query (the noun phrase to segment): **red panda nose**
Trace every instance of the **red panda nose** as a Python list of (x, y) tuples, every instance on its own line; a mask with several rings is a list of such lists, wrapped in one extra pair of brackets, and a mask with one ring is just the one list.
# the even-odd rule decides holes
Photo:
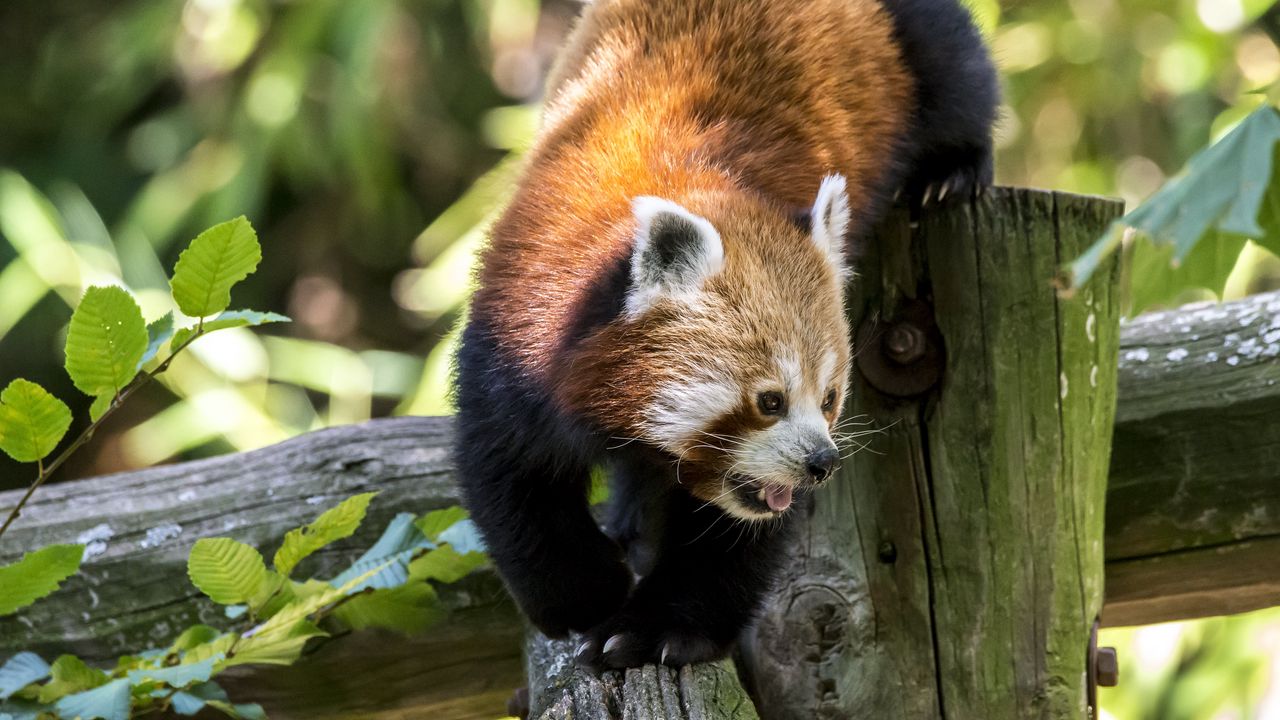
[(810, 454), (806, 460), (806, 469), (811, 479), (816, 482), (821, 482), (825, 480), (832, 474), (838, 460), (838, 451), (834, 448), (825, 448)]

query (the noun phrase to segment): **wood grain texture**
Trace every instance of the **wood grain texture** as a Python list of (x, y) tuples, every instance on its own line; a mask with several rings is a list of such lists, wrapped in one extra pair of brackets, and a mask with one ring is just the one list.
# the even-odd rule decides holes
[[(1280, 330), (1280, 292), (1222, 305), (1190, 307), (1135, 319), (1121, 326), (1118, 412), (1107, 502), (1107, 600), (1103, 615), (1107, 624), (1132, 624), (1256, 609), (1280, 604), (1280, 457), (1280, 364), (1267, 343), (1225, 356), (1221, 350)], [(200, 598), (185, 576), (185, 554), (198, 536), (227, 534), (271, 552), (284, 533), (351, 493), (380, 489), (361, 534), (318, 556), (314, 572), (339, 567), (359, 553), (398, 510), (419, 512), (458, 503), (446, 452), (451, 422), (446, 418), (399, 418), (313, 433), (261, 451), (46, 487), (0, 545), (0, 563), (43, 544), (84, 540), (93, 548), (83, 572), (52, 597), (16, 617), (0, 619), (0, 658), (27, 647), (51, 657), (69, 650), (99, 661), (164, 642), (190, 622), (220, 622), (218, 610)], [(921, 453), (918, 414), (899, 406), (881, 411), (899, 422), (868, 438), (875, 452), (914, 459), (882, 474), (884, 485), (839, 483), (808, 513), (846, 524), (856, 522), (858, 533), (827, 538), (812, 529), (803, 551), (809, 580), (792, 586), (791, 603), (771, 606), (764, 622), (786, 630), (760, 637), (754, 651), (806, 657), (812, 685), (775, 683), (777, 696), (820, 707), (822, 698), (862, 697), (881, 703), (888, 717), (919, 717), (936, 699), (932, 668), (896, 652), (932, 645), (919, 499), (922, 488), (911, 479)], [(274, 717), (487, 718), (499, 716), (512, 689), (522, 684), (522, 625), (495, 578), (481, 573), (445, 595), (459, 609), (450, 622), (417, 639), (358, 633), (335, 641), (297, 667), (248, 672), (231, 683), (238, 697), (265, 700)], [(891, 524), (913, 530), (896, 540), (849, 511), (855, 503), (872, 507)], [(906, 254), (878, 260), (888, 276), (916, 272)], [(0, 508), (15, 502), (18, 492), (0, 494)], [(1091, 381), (1068, 378), (1068, 392)], [(1065, 457), (1087, 456), (1092, 449), (1082, 446)]]
[(537, 633), (531, 633), (526, 644), (527, 670), (531, 692), (529, 717), (538, 720), (573, 720), (579, 718), (597, 720), (758, 720), (755, 708), (740, 683), (730, 661), (674, 668), (651, 665), (619, 672), (607, 672), (598, 677), (576, 666), (573, 660), (574, 644), (569, 641), (551, 641)]
[(1118, 322), (1114, 272), (1104, 271), (1090, 288), (1070, 300), (1059, 298), (1051, 285), (1061, 261), (1074, 256), (1120, 212), (1117, 202), (997, 188), (972, 204), (956, 203), (925, 215), (914, 229), (901, 219), (868, 245), (853, 292), (852, 311), (856, 326), (879, 320), (856, 353), (880, 353), (879, 339), (920, 302), (933, 308), (945, 348), (945, 371), (934, 391), (914, 398), (891, 397), (876, 389), (885, 385), (859, 363), (849, 415), (868, 419), (874, 451), (853, 454), (830, 489), (817, 497), (790, 573), (745, 649), (744, 658), (760, 712), (767, 718), (845, 718), (874, 707), (883, 719), (1085, 718), (1083, 676), (1088, 630), (1102, 603), (1102, 515), (1113, 410)]

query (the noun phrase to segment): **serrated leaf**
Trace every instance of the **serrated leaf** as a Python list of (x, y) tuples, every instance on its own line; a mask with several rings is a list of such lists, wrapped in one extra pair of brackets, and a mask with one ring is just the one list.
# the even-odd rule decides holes
[(418, 552), (424, 548), (405, 550), (390, 556), (358, 560), (342, 573), (328, 583), (334, 587), (340, 587), (349, 583), (354, 579), (361, 576), (365, 578), (353, 591), (368, 589), (388, 589), (402, 585), (409, 580), (409, 563)]
[(131, 671), (126, 675), (129, 682), (135, 685), (148, 681), (162, 683), (176, 689), (184, 688), (194, 683), (208, 681), (213, 673), (216, 663), (223, 659), (222, 653), (218, 653), (199, 661), (160, 668), (145, 668)]
[(440, 534), (456, 523), (467, 518), (468, 514), (465, 509), (459, 506), (456, 506), (429, 512), (416, 521), (415, 525), (427, 538), (434, 542), (438, 540)]
[(171, 283), (174, 298), (182, 312), (191, 317), (207, 317), (224, 311), (230, 305), (230, 289), (256, 270), (261, 258), (261, 249), (257, 236), (249, 222), (243, 215), (203, 231), (179, 257)]
[(445, 583), (452, 583), (465, 576), (486, 562), (486, 557), (482, 553), (472, 552), (461, 554), (448, 545), (443, 545), (413, 560), (409, 567), (410, 580), (435, 580)]
[[(276, 313), (247, 310), (225, 311), (215, 318), (203, 323), (203, 333), (207, 334), (218, 330), (243, 327), (255, 327), (272, 323), (291, 322), (291, 318)], [(175, 348), (184, 346), (197, 331), (197, 327), (179, 329), (174, 335), (172, 344)]]
[[(1280, 113), (1267, 104), (1253, 112), (1222, 139), (1192, 157), (1183, 173), (1168, 182), (1145, 202), (1118, 222), (1172, 248), (1171, 260), (1181, 265), (1199, 243), (1214, 236), (1232, 236), (1238, 240), (1253, 239), (1275, 251), (1280, 247), (1280, 235), (1264, 226), (1262, 219), (1272, 187), (1278, 180), (1274, 171), (1277, 146), (1280, 135)], [(1076, 288), (1083, 286), (1101, 263), (1119, 244), (1119, 233), (1113, 228), (1068, 267)], [(1135, 276), (1135, 285), (1147, 279)]]
[(287, 577), (302, 559), (333, 542), (347, 537), (354, 533), (363, 519), (369, 503), (377, 492), (356, 495), (325, 512), (309, 525), (288, 532), (280, 549), (276, 552), (273, 562), (276, 571)]
[(421, 632), (440, 620), (447, 614), (433, 588), (425, 583), (419, 582), (388, 589), (379, 589), (355, 597), (335, 610), (334, 617), (351, 629), (382, 628), (405, 634)]
[(92, 396), (119, 393), (138, 373), (139, 362), (146, 350), (148, 342), (146, 326), (137, 303), (128, 292), (118, 287), (90, 287), (74, 312), (69, 326), (66, 344), (66, 369), (76, 387), (86, 394)]
[(0, 700), (6, 700), (25, 687), (31, 684), (42, 680), (49, 676), (51, 667), (36, 654), (29, 652), (20, 652), (7, 660), (0, 668)]
[(14, 379), (0, 394), (0, 449), (18, 462), (35, 462), (43, 459), (53, 452), (68, 430), (72, 420), (71, 412), (67, 405), (35, 383), (22, 379)]
[(110, 408), (116, 397), (114, 394), (105, 394), (97, 396), (90, 407), (90, 417), (91, 421), (96, 421), (102, 417)]
[(62, 718), (77, 718), (81, 720), (128, 720), (131, 701), (130, 684), (127, 679), (118, 679), (91, 690), (67, 696), (59, 700), (54, 706)]
[(243, 603), (253, 598), (265, 580), (267, 571), (262, 556), (254, 548), (229, 538), (206, 538), (197, 541), (191, 551), (188, 561), (188, 574), (194, 585), (215, 602), (226, 605)]
[(268, 618), (272, 616), (295, 598), (292, 584), (288, 579), (276, 572), (268, 570), (264, 577), (263, 583), (250, 601), (248, 606), (258, 618)]
[(107, 683), (110, 678), (106, 673), (98, 669), (90, 667), (77, 657), (70, 655), (63, 655), (56, 659), (50, 669), (52, 680), (41, 688), (37, 700), (43, 704), (50, 704), (65, 696), (99, 687)]
[(148, 343), (145, 351), (138, 365), (139, 369), (156, 357), (161, 349), (174, 335), (174, 316), (172, 310), (163, 316), (150, 323), (146, 327), (148, 338)]
[(0, 568), (0, 616), (10, 614), (56, 591), (63, 581), (78, 570), (83, 556), (84, 545), (52, 545), (27, 554), (18, 562)]

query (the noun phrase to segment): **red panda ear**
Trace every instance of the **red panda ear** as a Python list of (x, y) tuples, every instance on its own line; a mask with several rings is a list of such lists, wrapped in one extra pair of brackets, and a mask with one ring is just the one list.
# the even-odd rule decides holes
[(816, 246), (829, 258), (833, 265), (841, 275), (847, 273), (845, 253), (846, 235), (850, 220), (850, 206), (844, 175), (832, 174), (822, 180), (811, 214), (811, 236)]
[(705, 279), (719, 272), (723, 267), (723, 245), (719, 234), (709, 221), (668, 200), (649, 196), (640, 196), (631, 201), (636, 224), (635, 243), (631, 259), (632, 281), (626, 297), (626, 313), (634, 319), (660, 298), (670, 298), (694, 303)]

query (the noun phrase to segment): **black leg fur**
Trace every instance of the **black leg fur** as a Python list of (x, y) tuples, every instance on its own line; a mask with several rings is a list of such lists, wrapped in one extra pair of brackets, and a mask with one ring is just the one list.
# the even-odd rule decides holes
[(564, 637), (572, 630), (585, 630), (612, 615), (624, 603), (633, 580), (617, 544), (603, 534), (588, 511), (586, 495), (590, 467), (584, 461), (584, 435), (555, 415), (546, 404), (528, 395), (528, 389), (509, 381), (498, 361), (499, 355), (477, 324), (470, 325), (465, 333), (458, 359), (456, 466), (465, 504), (484, 537), (490, 555), (516, 601), (536, 627), (550, 637)]
[(956, 0), (881, 0), (895, 21), (897, 37), (906, 61), (917, 81), (918, 101), (915, 125), (908, 137), (911, 162), (903, 191), (912, 205), (920, 205), (956, 196), (968, 196), (991, 184), (993, 172), (992, 132), (999, 102), (998, 78), (986, 46), (967, 9)]
[(589, 632), (579, 651), (578, 661), (597, 670), (632, 667), (651, 662), (677, 666), (725, 657), (742, 630), (755, 618), (765, 593), (770, 589), (782, 566), (793, 517), (789, 515), (767, 523), (745, 524), (677, 489), (668, 494), (661, 545), (655, 568), (641, 581), (620, 612)]

